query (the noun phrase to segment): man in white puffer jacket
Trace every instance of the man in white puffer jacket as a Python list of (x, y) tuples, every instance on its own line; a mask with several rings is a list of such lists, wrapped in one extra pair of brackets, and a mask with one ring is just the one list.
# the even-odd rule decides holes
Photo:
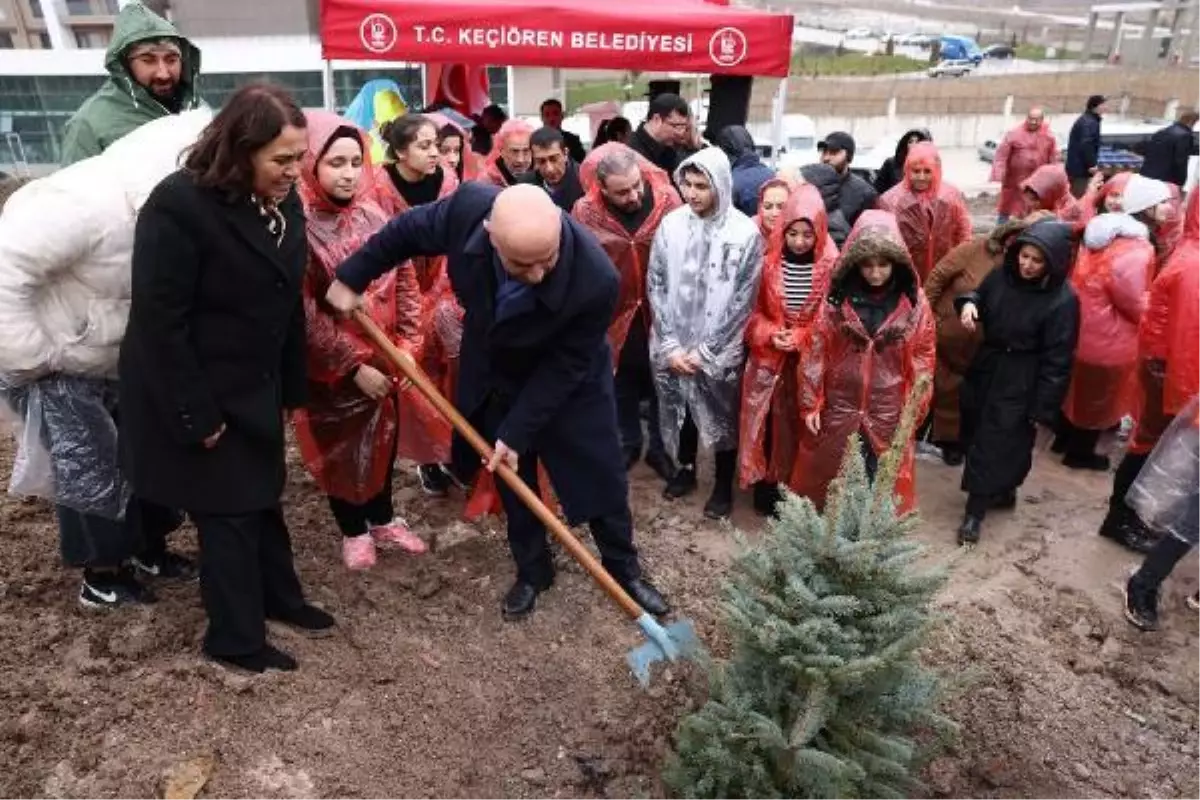
[(182, 521), (173, 511), (132, 500), (117, 463), (115, 382), (118, 354), (129, 310), (132, 249), (137, 212), (158, 182), (177, 169), (181, 152), (193, 143), (213, 116), (209, 109), (200, 109), (150, 122), (114, 143), (104, 152), (25, 185), (7, 200), (0, 220), (0, 391), (24, 422), (11, 491), (45, 496), (55, 502), (64, 564), (85, 569), (79, 602), (92, 608), (153, 600), (126, 564), (132, 561), (151, 574), (190, 578), (196, 574), (192, 563), (165, 550), (166, 535)]

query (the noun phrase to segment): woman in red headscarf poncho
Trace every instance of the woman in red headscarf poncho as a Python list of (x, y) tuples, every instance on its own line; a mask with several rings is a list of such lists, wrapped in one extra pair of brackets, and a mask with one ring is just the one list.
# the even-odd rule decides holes
[[(891, 446), (905, 407), (923, 378), (925, 388), (916, 400), (918, 420), (927, 413), (932, 391), (936, 337), (934, 319), (893, 215), (870, 209), (861, 215), (843, 248), (809, 342), (800, 355), (799, 408), (811, 436), (801, 439), (790, 486), (822, 508), (830, 482), (839, 471), (850, 437), (858, 433), (868, 476), (873, 480), (880, 456)], [(905, 441), (895, 489), (898, 509), (905, 512), (915, 505), (914, 457), (915, 437)]]
[(879, 200), (879, 208), (895, 215), (900, 232), (922, 284), (942, 258), (958, 245), (970, 240), (972, 233), (972, 223), (963, 195), (957, 188), (943, 181), (941, 160), (937, 148), (930, 142), (918, 142), (910, 148), (904, 165), (905, 175), (903, 182), (885, 193)]
[[(459, 186), (456, 172), (445, 165), (439, 146), (439, 130), (434, 118), (409, 113), (383, 126), (382, 135), (387, 144), (388, 162), (377, 169), (375, 176), (380, 204), (391, 218), (450, 195)], [(419, 364), (444, 396), (452, 399), (461, 331), (461, 312), (450, 286), (443, 256), (413, 258), (412, 265), (420, 295), (418, 330), (420, 344)], [(417, 463), (420, 483), (426, 494), (440, 498), (448, 493), (452, 478), (444, 465), (450, 461), (451, 426), (420, 393), (412, 392), (400, 409), (399, 456)]]
[(756, 305), (747, 327), (746, 341), (750, 351), (744, 374), (739, 427), (739, 477), (743, 488), (753, 486), (755, 510), (762, 515), (772, 515), (780, 498), (779, 484), (790, 484), (795, 465), (798, 441), (810, 436), (800, 417), (797, 382), (800, 353), (807, 348), (813, 321), (827, 294), (839, 250), (828, 233), (823, 198), (813, 186), (801, 185), (791, 192), (768, 240)]
[[(323, 301), (338, 265), (387, 222), (388, 216), (375, 200), (366, 134), (346, 120), (325, 112), (308, 113), (308, 147), (298, 188), (304, 205), (310, 255), (302, 293), (307, 325), (309, 404), (292, 416), (302, 456), (318, 485), (328, 496), (331, 510), (343, 535), (343, 560), (349, 569), (367, 569), (376, 562), (375, 544), (397, 545), (411, 552), (424, 552), (425, 546), (394, 513), (391, 495), (401, 397), (388, 367), (354, 323), (337, 319)], [(364, 299), (364, 311), (405, 350), (412, 351), (419, 337), (416, 322), (421, 298), (411, 270), (398, 270), (373, 283)]]

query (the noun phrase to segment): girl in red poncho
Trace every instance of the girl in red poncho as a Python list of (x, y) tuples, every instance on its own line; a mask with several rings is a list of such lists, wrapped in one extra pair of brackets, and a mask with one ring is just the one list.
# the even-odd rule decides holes
[(964, 198), (958, 189), (943, 181), (941, 161), (937, 148), (930, 142), (919, 142), (911, 147), (905, 162), (905, 177), (903, 182), (887, 192), (879, 201), (880, 209), (893, 213), (921, 284), (937, 264), (951, 249), (971, 239), (972, 223)]
[[(820, 307), (809, 344), (800, 356), (799, 407), (811, 436), (801, 439), (790, 486), (823, 507), (828, 486), (839, 470), (849, 437), (859, 433), (868, 474), (873, 479), (879, 456), (891, 446), (904, 408), (922, 375), (928, 379), (927, 388), (918, 401), (918, 418), (925, 416), (930, 400), (935, 359), (935, 323), (893, 215), (870, 209), (862, 214), (847, 240), (834, 272), (826, 303)], [(915, 439), (905, 443), (896, 486), (899, 510), (906, 511), (915, 505), (914, 469)]]
[(813, 320), (827, 293), (839, 250), (828, 235), (823, 198), (815, 188), (803, 184), (791, 194), (773, 235), (769, 239), (756, 305), (747, 328), (746, 341), (750, 351), (744, 375), (739, 428), (739, 473), (742, 487), (754, 486), (754, 507), (761, 515), (772, 515), (780, 498), (778, 484), (790, 482), (795, 465), (797, 442), (806, 435), (798, 405), (797, 374), (800, 352), (805, 351)]
[[(456, 174), (444, 166), (438, 144), (438, 132), (434, 119), (410, 113), (383, 126), (382, 134), (388, 145), (389, 162), (379, 168), (375, 175), (380, 203), (390, 217), (449, 195), (459, 186)], [(458, 353), (460, 311), (451, 291), (443, 257), (413, 258), (413, 271), (420, 293), (420, 313), (418, 323), (419, 365), (446, 396), (453, 397), (453, 376)], [(452, 479), (443, 465), (449, 462), (452, 428), (418, 392), (409, 392), (400, 408), (399, 456), (417, 462), (421, 486), (428, 495), (440, 497), (447, 495)]]
[[(319, 486), (328, 495), (331, 509), (343, 536), (343, 560), (350, 569), (366, 569), (375, 563), (375, 543), (395, 544), (411, 552), (424, 552), (426, 546), (395, 516), (391, 496), (398, 418), (396, 383), (387, 366), (352, 322), (337, 320), (323, 301), (336, 267), (389, 219), (375, 200), (364, 133), (344, 119), (325, 112), (308, 113), (308, 147), (299, 186), (305, 208), (310, 255), (303, 295), (307, 326), (309, 404), (293, 416), (302, 456)], [(411, 351), (417, 338), (418, 289), (410, 271), (399, 270), (374, 283), (365, 299), (364, 310), (405, 349)]]
[(1081, 325), (1078, 349), (1064, 411), (1065, 420), (1056, 446), (1065, 453), (1064, 464), (1070, 468), (1107, 471), (1110, 465), (1108, 457), (1094, 452), (1102, 432), (1119, 424), (1122, 418), (1136, 410), (1137, 329), (1147, 301), (1147, 292), (1154, 276), (1156, 256), (1148, 226), (1165, 216), (1170, 197), (1166, 184), (1136, 175), (1130, 178), (1122, 194), (1124, 213), (1098, 215), (1087, 224), (1083, 242), (1071, 280), (1080, 302)]
[(1125, 455), (1115, 473), (1108, 511), (1099, 533), (1137, 552), (1148, 552), (1153, 542), (1137, 515), (1126, 505), (1126, 495), (1154, 447), (1175, 417), (1200, 390), (1200, 229), (1200, 194), (1194, 191), (1189, 195), (1182, 239), (1151, 288), (1147, 309), (1141, 319), (1138, 344), (1139, 390), (1136, 424)]
[(1067, 223), (1085, 222), (1085, 211), (1071, 194), (1069, 179), (1065, 170), (1060, 164), (1048, 164), (1038, 168), (1020, 185), (1026, 204), (1024, 216), (1037, 211), (1050, 211), (1061, 221)]

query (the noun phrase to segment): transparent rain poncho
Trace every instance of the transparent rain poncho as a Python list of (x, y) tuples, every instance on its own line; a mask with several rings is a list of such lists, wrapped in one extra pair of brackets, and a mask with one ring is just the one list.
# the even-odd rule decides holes
[[(664, 217), (652, 246), (648, 276), (648, 294), (652, 321), (650, 351), (664, 442), (671, 453), (677, 452), (680, 431), (690, 410), (704, 446), (720, 451), (737, 447), (742, 368), (747, 354), (743, 336), (757, 295), (764, 246), (756, 223), (732, 207), (732, 178), (728, 157), (718, 148), (709, 147), (686, 159), (676, 171), (675, 182), (690, 164), (707, 175), (716, 193), (716, 209), (704, 219), (685, 206)], [(678, 375), (668, 368), (668, 357), (680, 352), (697, 355), (701, 366), (694, 375)]]

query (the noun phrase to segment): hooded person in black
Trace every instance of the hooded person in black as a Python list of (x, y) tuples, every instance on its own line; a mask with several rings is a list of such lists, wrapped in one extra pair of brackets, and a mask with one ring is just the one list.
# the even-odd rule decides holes
[(775, 172), (763, 163), (755, 146), (753, 138), (746, 128), (740, 125), (727, 125), (716, 134), (715, 144), (726, 153), (731, 163), (733, 180), (733, 203), (736, 208), (752, 218), (758, 211), (759, 194), (762, 185), (775, 176)]
[(800, 171), (803, 180), (818, 190), (823, 200), (826, 209), (829, 235), (841, 250), (850, 232), (852, 226), (842, 211), (841, 199), (842, 181), (835, 168), (826, 164), (817, 163), (803, 166)]
[(961, 488), (969, 494), (965, 517), (958, 531), (959, 544), (970, 545), (978, 541), (981, 524), (989, 508), (1012, 508), (1016, 501), (1015, 492), (1030, 471), (1038, 424), (1051, 430), (1057, 422), (1070, 379), (1079, 326), (1079, 302), (1066, 279), (1071, 264), (1072, 246), (1070, 227), (1056, 221), (1042, 221), (1032, 225), (1008, 247), (1003, 266), (991, 272), (977, 289), (955, 299), (964, 328), (972, 330), (981, 323), (985, 334), (960, 390), (961, 438), (966, 454)]
[(903, 181), (904, 175), (904, 166), (909, 148), (915, 143), (925, 141), (932, 142), (932, 137), (927, 128), (915, 128), (906, 132), (899, 140), (895, 149), (894, 156), (885, 160), (875, 177), (874, 188), (880, 197), (889, 190)]

